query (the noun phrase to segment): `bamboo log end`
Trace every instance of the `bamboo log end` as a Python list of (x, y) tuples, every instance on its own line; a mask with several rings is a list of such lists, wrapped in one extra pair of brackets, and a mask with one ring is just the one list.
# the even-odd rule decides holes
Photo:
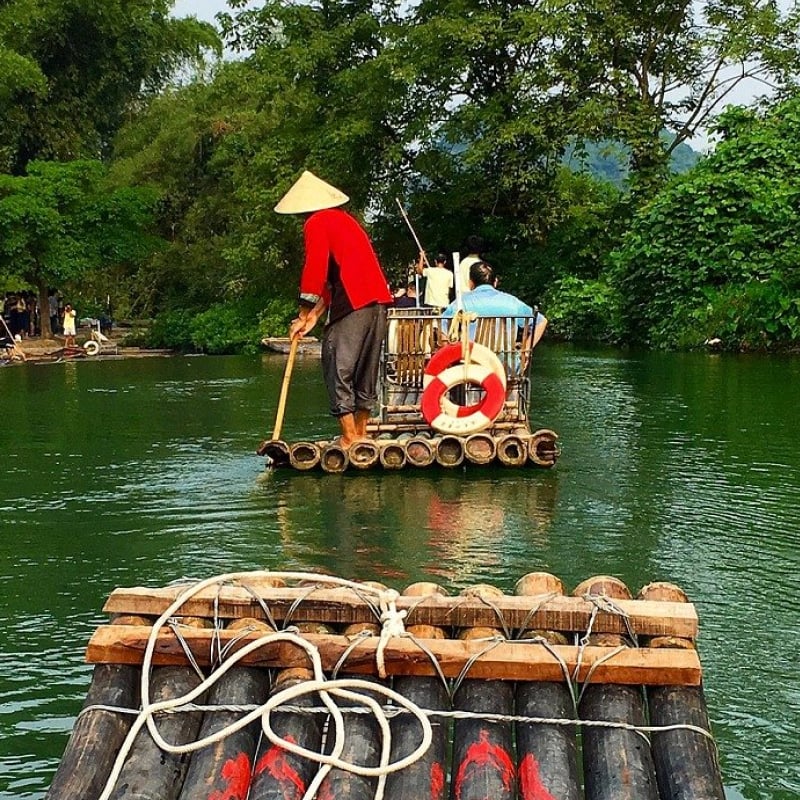
[(664, 581), (657, 581), (650, 583), (643, 587), (638, 594), (638, 599), (654, 601), (675, 602), (689, 602), (688, 596), (683, 589), (675, 584)]
[(580, 597), (587, 594), (592, 595), (599, 595), (614, 599), (632, 599), (631, 592), (623, 581), (613, 576), (601, 575), (588, 578), (575, 587), (573, 591), (573, 596)]
[(546, 572), (530, 572), (519, 579), (516, 583), (514, 593), (517, 595), (534, 595), (554, 593), (560, 595), (564, 594), (564, 585), (560, 578)]
[(411, 584), (404, 589), (401, 594), (404, 596), (415, 597), (421, 597), (437, 595), (447, 596), (448, 592), (441, 585), (431, 582), (417, 582)]

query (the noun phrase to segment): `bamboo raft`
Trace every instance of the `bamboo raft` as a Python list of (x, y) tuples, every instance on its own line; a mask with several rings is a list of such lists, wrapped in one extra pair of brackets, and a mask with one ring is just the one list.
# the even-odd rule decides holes
[[(379, 371), (379, 412), (367, 425), (368, 437), (345, 449), (337, 440), (287, 442), (280, 438), (283, 402), (279, 406), (279, 421), (271, 438), (260, 443), (256, 454), (267, 457), (268, 466), (339, 473), (349, 470), (421, 468), (438, 465), (447, 468), (465, 465), (488, 465), (553, 467), (560, 453), (557, 433), (547, 428), (532, 430), (529, 417), (531, 394), (530, 376), (536, 317), (491, 317), (454, 322), (421, 310), (392, 309)], [(435, 376), (431, 373), (432, 358), (442, 346), (443, 330), (449, 322), (451, 335), (468, 334), (470, 346), (479, 346), (490, 353), (503, 383), (491, 418), (484, 419), (482, 428), (466, 432), (444, 430), (424, 414), (424, 396)], [(488, 393), (467, 379), (469, 356), (458, 365), (464, 368), (463, 380), (441, 398), (445, 423), (479, 408)], [(291, 354), (287, 374), (291, 374)]]
[(399, 593), (374, 582), (354, 583), (326, 576), (260, 572), (222, 576), (190, 586), (116, 589), (103, 607), (112, 618), (92, 635), (85, 658), (95, 665), (91, 687), (46, 798), (181, 800), (349, 799), (440, 800), (448, 794), (455, 800), (619, 800), (723, 800), (724, 792), (702, 689), (702, 669), (694, 644), (699, 627), (695, 610), (680, 587), (661, 582), (646, 585), (634, 600), (624, 583), (609, 576), (590, 577), (567, 595), (558, 577), (533, 572), (518, 580), (513, 596), (486, 585), (472, 586), (453, 598), (436, 584), (412, 584)]

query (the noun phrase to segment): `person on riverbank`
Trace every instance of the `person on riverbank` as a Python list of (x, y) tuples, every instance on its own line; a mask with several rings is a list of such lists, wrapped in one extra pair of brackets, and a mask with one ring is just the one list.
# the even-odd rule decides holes
[(289, 334), (291, 338), (308, 334), (327, 311), (322, 348), (322, 367), (332, 415), (338, 418), (341, 431), (340, 442), (346, 449), (358, 439), (366, 437), (366, 426), (377, 398), (377, 381), (381, 348), (387, 326), (387, 307), (394, 303), (387, 281), (367, 234), (355, 218), (340, 208), (350, 197), (306, 170), (274, 208), (277, 213), (304, 215), (305, 260), (300, 279), (298, 315), (290, 325)]
[(65, 339), (65, 348), (70, 348), (75, 347), (76, 325), (76, 311), (68, 302), (64, 307), (63, 331)]

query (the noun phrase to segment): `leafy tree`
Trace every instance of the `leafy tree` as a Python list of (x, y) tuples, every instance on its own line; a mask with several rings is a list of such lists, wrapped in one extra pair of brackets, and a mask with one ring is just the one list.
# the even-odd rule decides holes
[(80, 157), (96, 158), (105, 155), (111, 138), (142, 96), (156, 92), (184, 65), (201, 63), (204, 50), (220, 48), (214, 28), (193, 18), (175, 19), (168, 15), (174, 0), (102, 0), (8, 0), (0, 5), (0, 144), (3, 158), (0, 169), (22, 175), (27, 163), (34, 158), (68, 160)]
[(727, 347), (767, 347), (794, 342), (800, 337), (800, 240), (797, 215), (800, 208), (800, 97), (775, 106), (764, 115), (734, 108), (720, 118), (719, 132), (725, 137), (712, 154), (689, 173), (672, 181), (634, 220), (633, 227), (614, 257), (613, 282), (623, 300), (623, 316), (629, 338), (663, 347), (697, 345), (710, 338), (721, 338)]
[[(98, 161), (76, 161), (68, 163), (48, 162), (31, 162), (26, 176), (0, 175), (0, 271), (37, 287), (41, 309), (47, 309), (48, 287), (80, 287), (81, 279), (94, 269), (136, 264), (152, 253), (161, 242), (149, 233), (155, 197), (152, 192), (140, 189), (109, 190), (105, 184), (106, 169)], [(42, 314), (42, 332), (45, 337), (52, 335), (48, 315)]]
[[(631, 149), (631, 170), (635, 186), (646, 194), (659, 187), (666, 178), (668, 157), (679, 145), (699, 133), (730, 101), (739, 87), (761, 87), (765, 93), (792, 86), (800, 68), (798, 44), (800, 17), (796, 7), (784, 12), (777, 3), (746, 0), (708, 0), (700, 5), (680, 0), (649, 0), (633, 3), (628, 0), (583, 0), (575, 5), (571, 28), (565, 34), (576, 43), (570, 55), (574, 69), (583, 72), (587, 88), (587, 102), (582, 111), (585, 128), (608, 138), (625, 142)], [(673, 134), (667, 142), (660, 137), (665, 129)]]
[(397, 115), (404, 113), (401, 86), (380, 58), (384, 40), (383, 22), (365, 3), (269, 4), (222, 18), (223, 30), (231, 43), (251, 51), (243, 59), (219, 64), (211, 82), (170, 90), (150, 103), (148, 109), (122, 130), (115, 143), (114, 180), (119, 184), (151, 185), (162, 193), (161, 230), (171, 242), (170, 249), (157, 258), (150, 273), (142, 276), (142, 289), (151, 309), (179, 304), (203, 310), (211, 302), (241, 303), (249, 294), (269, 298), (294, 297), (302, 250), (301, 228), (296, 219), (277, 216), (272, 207), (304, 167), (347, 189), (355, 209), (368, 207), (386, 169), (395, 159)]

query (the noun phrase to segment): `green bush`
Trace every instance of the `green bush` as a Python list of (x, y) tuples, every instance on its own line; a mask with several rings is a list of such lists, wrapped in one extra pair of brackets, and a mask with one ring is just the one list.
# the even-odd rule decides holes
[(259, 339), (266, 337), (283, 337), (287, 335), (288, 328), (297, 311), (297, 302), (283, 299), (271, 299), (258, 316), (258, 327)]
[(212, 307), (196, 316), (191, 323), (191, 335), (192, 343), (197, 350), (211, 354), (226, 354), (256, 351), (258, 342), (258, 328), (254, 319), (243, 313), (238, 307), (221, 305)]
[(190, 310), (179, 309), (159, 314), (154, 320), (146, 336), (146, 346), (153, 348), (166, 348), (189, 352), (192, 348), (192, 339), (191, 334), (193, 314)]
[(545, 306), (552, 334), (568, 340), (609, 341), (614, 340), (617, 327), (618, 311), (618, 304), (616, 295), (612, 288), (602, 279), (584, 279), (572, 276), (557, 281), (548, 290)]
[(790, 289), (776, 279), (764, 281), (752, 281), (745, 285), (732, 285), (706, 290), (706, 303), (688, 314), (686, 323), (679, 340), (679, 346), (690, 348), (718, 338), (722, 348), (744, 350), (769, 349), (777, 343), (800, 340), (800, 297), (791, 297)]

